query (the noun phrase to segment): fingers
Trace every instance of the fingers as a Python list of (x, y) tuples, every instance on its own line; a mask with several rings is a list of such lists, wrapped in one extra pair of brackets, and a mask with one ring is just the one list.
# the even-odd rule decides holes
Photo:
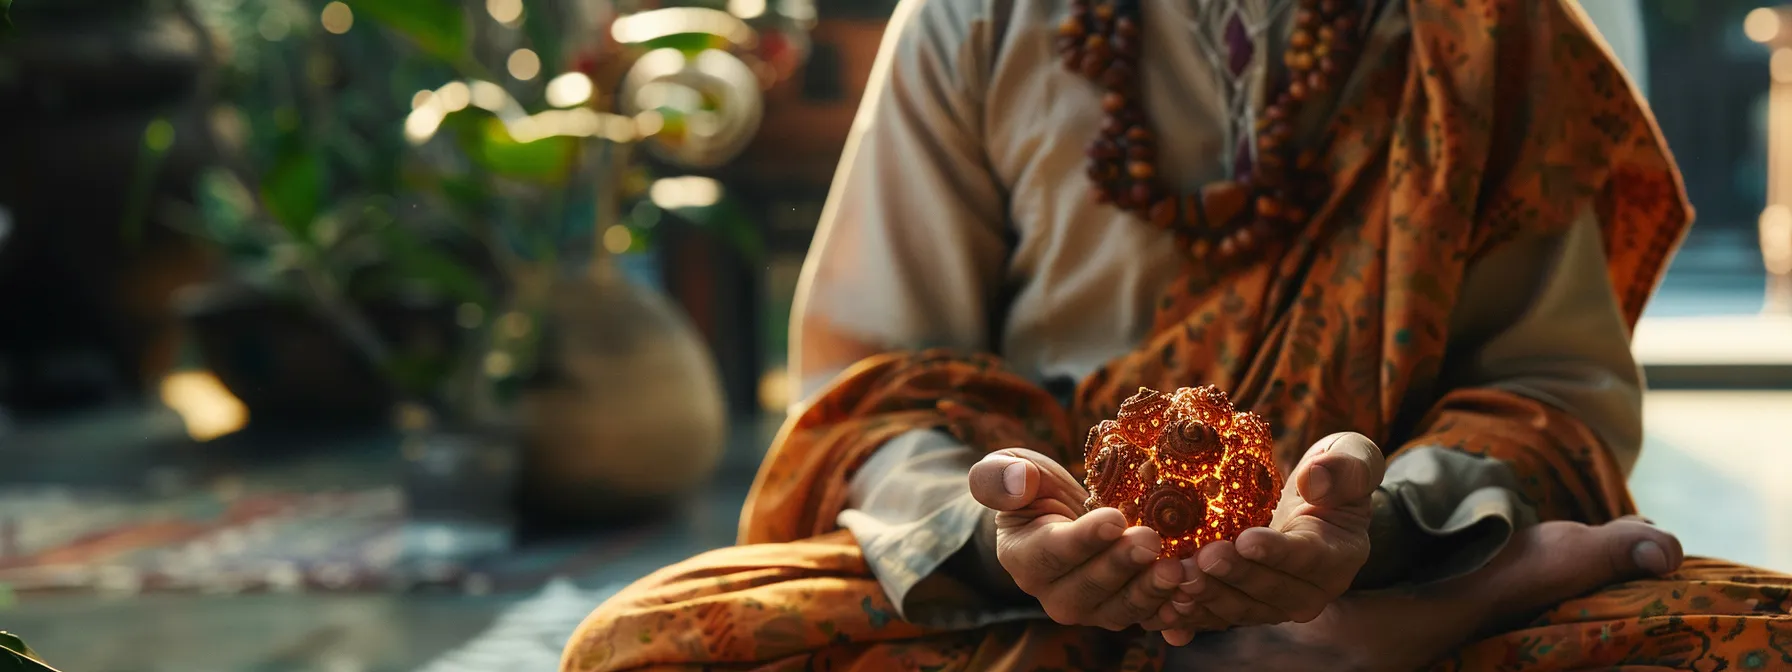
[(1052, 584), (1116, 545), (1126, 530), (1126, 519), (1117, 509), (1101, 508), (1072, 521), (1053, 524), (1034, 529), (1013, 531), (998, 538), (997, 559), (1014, 579), (1018, 588), (1032, 595), (1043, 596), (1052, 588)]
[(1289, 534), (1266, 528), (1251, 528), (1242, 533), (1233, 544), (1237, 555), (1254, 564), (1301, 580), (1316, 587), (1333, 600), (1348, 588), (1367, 553), (1366, 548), (1359, 549), (1349, 539), (1339, 543), (1327, 543), (1323, 538), (1298, 525)]
[(1223, 569), (1230, 573), (1235, 570), (1228, 567), (1218, 567), (1213, 560), (1203, 560), (1202, 555), (1207, 555), (1208, 548), (1227, 542), (1218, 542), (1202, 549), (1203, 553), (1194, 558), (1191, 580), (1187, 590), (1194, 598), (1195, 602), (1230, 627), (1286, 623), (1290, 619), (1285, 612), (1258, 599), (1208, 573), (1208, 569)]
[(1180, 564), (1173, 560), (1160, 560), (1138, 573), (1120, 593), (1110, 598), (1095, 610), (1093, 625), (1116, 631), (1125, 629), (1157, 617), (1162, 610), (1170, 606), (1170, 599), (1176, 587), (1180, 584), (1183, 572)]
[(997, 451), (986, 456), (971, 468), (969, 480), (973, 497), (986, 507), (1003, 512), (1020, 511), (1039, 504), (1047, 504), (1051, 512), (1073, 518), (1083, 513), (1082, 503), (1089, 497), (1081, 484), (1061, 465), (1041, 454), (1030, 450), (1016, 448)]
[[(1108, 627), (1108, 623), (1099, 621), (1098, 610), (1103, 604), (1116, 597), (1155, 560), (1162, 546), (1156, 532), (1144, 527), (1136, 527), (1124, 531), (1122, 538), (1105, 551), (1051, 582), (1050, 586), (1038, 595), (1049, 616), (1061, 623)], [(1155, 612), (1157, 605), (1150, 605), (1149, 609), (1131, 621), (1135, 623)]]
[[(1336, 595), (1296, 575), (1290, 574), (1243, 557), (1235, 544), (1221, 542), (1204, 547), (1196, 557), (1198, 566), (1205, 575), (1234, 589), (1247, 598), (1272, 610), (1278, 618), (1278, 622), (1283, 620), (1304, 623), (1315, 619)], [(1268, 529), (1262, 532), (1274, 535)]]
[(1385, 460), (1379, 448), (1364, 435), (1353, 433), (1338, 433), (1325, 438), (1314, 444), (1295, 471), (1293, 479), (1301, 496), (1308, 504), (1318, 507), (1332, 507), (1353, 504), (1367, 499), (1380, 484), (1386, 469)]

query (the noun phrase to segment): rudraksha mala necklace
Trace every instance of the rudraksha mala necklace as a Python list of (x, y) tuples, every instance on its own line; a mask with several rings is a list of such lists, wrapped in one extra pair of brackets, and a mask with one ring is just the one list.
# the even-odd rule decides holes
[[(1256, 126), (1255, 157), (1246, 146), (1239, 146), (1234, 179), (1210, 184), (1194, 195), (1177, 194), (1159, 179), (1153, 124), (1144, 111), (1139, 78), (1143, 32), (1141, 0), (1071, 0), (1070, 14), (1060, 26), (1057, 46), (1065, 66), (1103, 86), (1103, 123), (1098, 136), (1089, 144), (1087, 170), (1097, 202), (1113, 204), (1160, 229), (1172, 230), (1195, 260), (1225, 265), (1250, 252), (1277, 245), (1301, 229), (1328, 191), (1328, 178), (1318, 167), (1315, 149), (1297, 147), (1293, 125), (1307, 103), (1335, 87), (1351, 70), (1359, 49), (1358, 30), (1363, 18), (1360, 0), (1300, 0), (1283, 60), (1285, 67)], [(1227, 32), (1232, 54), (1228, 66), (1236, 78), (1249, 65), (1251, 48), (1235, 14)]]

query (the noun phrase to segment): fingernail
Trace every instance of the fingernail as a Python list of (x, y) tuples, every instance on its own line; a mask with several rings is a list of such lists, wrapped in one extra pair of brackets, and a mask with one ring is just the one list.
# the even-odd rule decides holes
[(1309, 466), (1306, 481), (1307, 486), (1302, 494), (1309, 501), (1323, 499), (1332, 485), (1332, 478), (1325, 466), (1318, 464)]
[(1153, 581), (1158, 589), (1168, 589), (1177, 585), (1181, 577), (1181, 572), (1179, 564), (1172, 562), (1158, 563), (1153, 572)]
[(1158, 555), (1155, 550), (1142, 546), (1135, 546), (1130, 552), (1130, 556), (1134, 563), (1139, 564), (1143, 564), (1149, 562)]
[(1172, 600), (1172, 607), (1179, 613), (1186, 615), (1193, 612), (1195, 605), (1194, 601), (1180, 601)]
[(1198, 596), (1202, 594), (1206, 591), (1208, 586), (1207, 581), (1203, 576), (1187, 583), (1182, 586), (1184, 592), (1192, 596)]
[(1008, 495), (1018, 497), (1024, 495), (1025, 481), (1025, 462), (1016, 460), (1003, 470), (1003, 487)]
[(1222, 559), (1215, 562), (1212, 567), (1206, 570), (1208, 574), (1221, 577), (1225, 577), (1230, 574), (1232, 568), (1229, 561)]
[(1112, 541), (1119, 538), (1124, 532), (1124, 527), (1120, 525), (1112, 523), (1105, 523), (1098, 526), (1097, 534), (1100, 538), (1107, 541)]
[(1671, 571), (1669, 561), (1663, 548), (1654, 541), (1644, 541), (1637, 544), (1633, 549), (1633, 559), (1639, 567), (1656, 575), (1662, 575)]

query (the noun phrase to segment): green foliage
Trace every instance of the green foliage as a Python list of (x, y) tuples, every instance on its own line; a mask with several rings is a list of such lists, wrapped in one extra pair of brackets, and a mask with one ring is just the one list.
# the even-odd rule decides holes
[(0, 0), (0, 38), (10, 33), (12, 25), (9, 14), (9, 11), (12, 0)]
[(451, 0), (353, 0), (349, 5), (356, 15), (370, 19), (410, 39), (422, 51), (444, 61), (458, 63), (467, 56), (468, 30), (461, 4)]
[(0, 672), (55, 672), (55, 670), (40, 660), (36, 654), (18, 637), (10, 633), (0, 632)]

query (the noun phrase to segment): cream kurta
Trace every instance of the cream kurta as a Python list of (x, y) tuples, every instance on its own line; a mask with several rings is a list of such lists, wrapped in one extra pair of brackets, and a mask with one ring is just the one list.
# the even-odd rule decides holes
[[(1066, 9), (1062, 0), (907, 0), (894, 17), (802, 277), (793, 318), (792, 366), (807, 399), (852, 362), (879, 352), (940, 347), (997, 352), (1019, 374), (1061, 391), (1143, 340), (1151, 325), (1156, 298), (1186, 260), (1169, 236), (1089, 198), (1083, 150), (1102, 120), (1097, 86), (1061, 68), (1051, 42)], [(1454, 320), (1446, 383), (1503, 388), (1559, 406), (1585, 421), (1629, 469), (1641, 445), (1640, 381), (1590, 214), (1557, 238), (1516, 240), (1471, 267)], [(954, 601), (947, 591), (925, 591), (924, 579), (970, 540), (987, 516), (969, 495), (965, 475), (979, 455), (939, 433), (922, 431), (897, 438), (878, 451), (857, 476), (841, 524), (854, 532), (890, 597), (911, 621), (947, 624), (1036, 616), (1036, 610)], [(1231, 157), (1225, 85), (1196, 39), (1194, 18), (1208, 0), (1145, 0), (1144, 102), (1159, 131), (1160, 173), (1188, 190), (1225, 176)], [(1390, 466), (1387, 486), (1422, 527), (1459, 545), (1450, 566), (1426, 568), (1424, 580), (1458, 574), (1482, 565), (1531, 514), (1510, 489), (1511, 473), (1498, 463), (1449, 451), (1411, 450)], [(1394, 2), (1378, 13), (1364, 60), (1405, 45), (1404, 3)], [(1286, 28), (1285, 20), (1259, 36), (1244, 92), (1261, 109), (1252, 85), (1271, 75)], [(1263, 17), (1272, 0), (1240, 0), (1247, 17)], [(1306, 119), (1306, 133), (1324, 120)]]

